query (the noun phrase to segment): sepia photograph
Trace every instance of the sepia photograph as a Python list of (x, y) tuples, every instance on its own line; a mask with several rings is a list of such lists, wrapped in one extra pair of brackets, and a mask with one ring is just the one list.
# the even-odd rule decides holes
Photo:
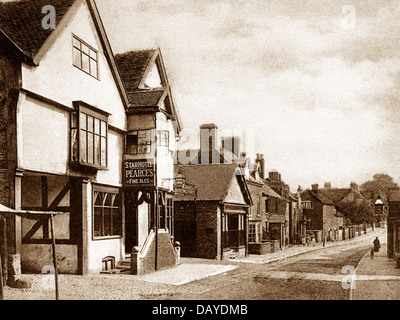
[(300, 301), (400, 300), (400, 142), (400, 60), (400, 0), (0, 0), (0, 300), (129, 301), (147, 317), (162, 316), (186, 317), (213, 316), (252, 317), (265, 308), (267, 301)]

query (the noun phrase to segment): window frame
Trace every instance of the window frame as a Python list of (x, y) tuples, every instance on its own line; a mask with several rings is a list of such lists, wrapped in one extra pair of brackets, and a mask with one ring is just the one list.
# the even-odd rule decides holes
[[(92, 46), (90, 45), (79, 37), (74, 34), (72, 34), (72, 62), (73, 66), (85, 73), (89, 75), (95, 79), (100, 80), (99, 59), (99, 51)], [(87, 56), (89, 58), (89, 62), (88, 65), (89, 71), (86, 71), (83, 67), (83, 55)], [(75, 60), (75, 49), (79, 50), (80, 56), (80, 66), (76, 65)], [(96, 75), (91, 74), (91, 60), (95, 61), (96, 67)], [(89, 52), (88, 54), (83, 51), (82, 46), (83, 45), (84, 45), (89, 48)], [(74, 40), (79, 41), (80, 45), (80, 47), (75, 46)], [(94, 59), (91, 54), (92, 52), (95, 53), (96, 57)]]
[[(305, 200), (307, 201), (302, 201), (302, 205), (303, 209), (306, 209), (310, 210), (314, 209), (314, 203), (313, 201), (309, 201)], [(307, 208), (306, 204), (310, 204), (309, 208), (308, 206)]]
[[(157, 130), (157, 146), (169, 148), (170, 138), (170, 136), (169, 131), (165, 130)], [(164, 136), (164, 137), (162, 136), (163, 134)], [(161, 142), (165, 141), (164, 142), (164, 143)]]
[[(249, 226), (249, 243), (257, 243), (257, 224), (253, 223), (250, 223)], [(254, 241), (251, 241), (251, 236), (254, 236)], [(251, 232), (253, 227), (254, 227), (254, 232)]]
[[(122, 217), (123, 219), (122, 209), (122, 205), (123, 197), (121, 188), (108, 187), (97, 185), (93, 185), (92, 192), (92, 204), (91, 208), (92, 214), (92, 241), (108, 240), (115, 239), (122, 239), (123, 235), (123, 224)], [(95, 192), (106, 194), (112, 194), (119, 198), (119, 207), (110, 206), (110, 209), (118, 208), (118, 214), (120, 218), (120, 235), (108, 235), (110, 236), (101, 235), (99, 236), (95, 234), (95, 210), (96, 206), (95, 201)], [(104, 208), (109, 208), (103, 205), (102, 210), (102, 215), (101, 219), (102, 225), (102, 232), (104, 233), (105, 226), (104, 223)], [(113, 226), (113, 214), (112, 209), (110, 213), (111, 229)]]
[[(133, 155), (137, 156), (138, 155), (151, 155), (153, 151), (153, 130), (155, 129), (142, 129), (140, 130), (132, 130), (128, 132), (126, 136), (125, 147), (125, 154)], [(128, 137), (131, 136), (135, 136), (135, 132), (136, 133), (137, 139), (136, 145), (128, 146)], [(143, 153), (144, 152), (139, 152), (139, 146), (148, 146), (147, 152)], [(128, 152), (128, 147), (133, 148), (131, 147), (136, 147), (136, 151), (132, 152), (129, 150)], [(140, 139), (145, 139), (146, 143), (144, 144), (139, 144)], [(146, 134), (142, 135), (138, 134), (142, 132), (146, 132)], [(151, 137), (148, 139), (146, 138)]]
[[(71, 114), (70, 121), (70, 163), (93, 168), (100, 170), (107, 170), (109, 162), (108, 160), (109, 150), (109, 118), (110, 114), (87, 104), (81, 101), (74, 101), (74, 110)], [(84, 131), (86, 135), (85, 143), (86, 147), (86, 160), (82, 160), (81, 154), (82, 144), (82, 132)], [(90, 133), (93, 137), (92, 145), (93, 147), (93, 163), (90, 162), (88, 158), (89, 152), (89, 139)], [(82, 127), (81, 117), (82, 113), (86, 115), (86, 121), (85, 128)], [(96, 137), (99, 138), (100, 148), (100, 154), (97, 154), (96, 149)], [(92, 130), (89, 130), (88, 125), (88, 121), (89, 117), (93, 118), (93, 126)], [(98, 120), (99, 129), (99, 133), (96, 133), (96, 120)], [(103, 164), (102, 159), (103, 150), (105, 154), (105, 164)], [(102, 147), (103, 140), (105, 140), (105, 148)], [(106, 133), (103, 135), (103, 126), (104, 126)], [(100, 158), (100, 165), (96, 160)]]

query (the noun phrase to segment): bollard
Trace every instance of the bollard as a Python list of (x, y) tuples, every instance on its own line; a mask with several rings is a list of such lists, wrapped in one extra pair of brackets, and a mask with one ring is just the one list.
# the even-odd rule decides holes
[(134, 275), (139, 275), (141, 270), (140, 269), (140, 247), (135, 247), (132, 249), (131, 256), (131, 274)]
[(176, 241), (174, 245), (174, 247), (176, 254), (176, 264), (179, 265), (180, 265), (180, 254), (181, 250), (180, 246), (180, 242)]

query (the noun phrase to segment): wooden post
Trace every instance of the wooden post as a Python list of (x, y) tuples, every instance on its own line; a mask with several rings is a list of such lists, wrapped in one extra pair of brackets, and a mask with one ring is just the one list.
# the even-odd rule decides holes
[[(0, 216), (0, 235), (2, 236), (0, 239), (0, 300), (4, 300), (4, 286), (7, 280), (8, 256), (7, 258), (8, 253), (7, 246), (7, 234), (6, 229), (7, 231), (6, 219), (2, 216)], [(4, 259), (4, 263), (3, 265), (3, 261)]]
[(0, 300), (4, 300), (4, 285), (3, 274), (2, 259), (2, 255), (0, 250)]
[(56, 245), (54, 229), (54, 221), (53, 214), (51, 214), (51, 228), (52, 246), (53, 260), (55, 276), (55, 284), (56, 300), (59, 300), (59, 296), (58, 277), (58, 270), (56, 252)]

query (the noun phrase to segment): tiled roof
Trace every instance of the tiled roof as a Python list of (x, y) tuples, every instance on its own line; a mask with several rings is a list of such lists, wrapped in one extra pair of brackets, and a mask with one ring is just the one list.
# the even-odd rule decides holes
[(332, 206), (336, 205), (319, 190), (318, 192), (313, 191), (308, 189), (309, 190), (306, 190), (302, 193), (309, 193), (317, 199), (322, 203), (328, 205), (332, 205)]
[(0, 2), (0, 29), (22, 52), (22, 53), (30, 58), (33, 58), (53, 31), (52, 29), (44, 29), (42, 26), (42, 21), (46, 14), (41, 13), (44, 6), (49, 5), (54, 6), (56, 13), (56, 24), (58, 24), (73, 4), (75, 0), (21, 0), (23, 1), (5, 2)]
[(266, 196), (275, 197), (273, 198), (284, 199), (270, 187), (268, 185), (264, 184), (263, 187), (263, 194), (265, 194)]
[(128, 95), (133, 93), (139, 89), (139, 85), (150, 62), (153, 56), (156, 51), (154, 48), (149, 50), (132, 51), (121, 54), (117, 54), (115, 57), (116, 62), (124, 84), (125, 88), (128, 93)]
[(197, 186), (197, 200), (202, 201), (219, 201), (224, 200), (230, 186), (230, 184), (235, 175), (239, 167), (235, 164), (212, 164), (208, 165), (175, 165), (175, 176), (178, 176), (179, 170), (185, 179), (187, 184)]
[(128, 94), (129, 102), (130, 102), (130, 106), (134, 107), (157, 106), (165, 92), (165, 90), (141, 90), (143, 91), (138, 91), (131, 93)]
[(400, 190), (396, 190), (392, 191), (392, 192), (389, 197), (389, 202), (400, 202)]
[(332, 189), (323, 189), (318, 191), (322, 193), (324, 194), (324, 195), (335, 203), (337, 204), (353, 189), (349, 188), (336, 188)]

